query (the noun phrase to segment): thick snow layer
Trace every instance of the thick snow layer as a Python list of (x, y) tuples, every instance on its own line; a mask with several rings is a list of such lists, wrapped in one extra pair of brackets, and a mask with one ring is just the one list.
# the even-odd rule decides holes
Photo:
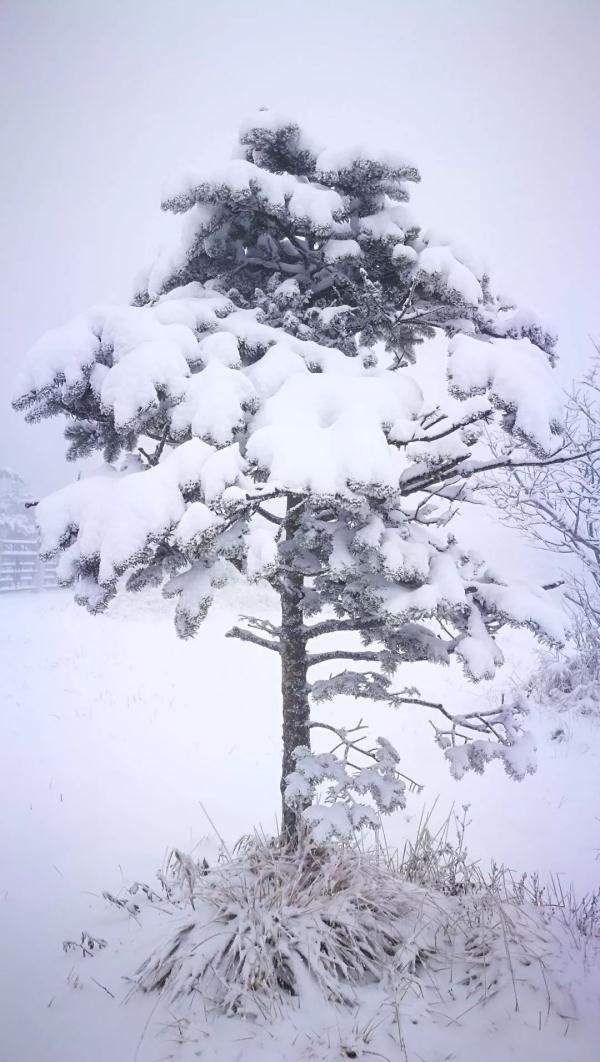
[(80, 315), (72, 320), (69, 325), (50, 330), (36, 342), (29, 352), (26, 368), (17, 377), (14, 388), (14, 398), (19, 399), (30, 391), (42, 391), (53, 384), (56, 378), (63, 378), (67, 387), (77, 386), (80, 382), (83, 373), (91, 368), (95, 361), (100, 338), (92, 331), (87, 315)]
[[(449, 359), (445, 344), (436, 361), (423, 356), (418, 366), (390, 371), (391, 356), (383, 349), (363, 350), (357, 358), (264, 324), (257, 310), (240, 310), (208, 290), (189, 285), (146, 307), (93, 309), (85, 319), (94, 343), (94, 361), (72, 362), (72, 343), (82, 321), (64, 329), (61, 349), (54, 336), (47, 361), (35, 350), (21, 400), (46, 414), (45, 402), (68, 404), (73, 389), (85, 398), (85, 419), (96, 420), (109, 456), (121, 444), (138, 456), (117, 471), (118, 462), (42, 501), (37, 510), (45, 553), (58, 554), (61, 583), (76, 582), (77, 598), (96, 611), (106, 606), (124, 575), (135, 588), (168, 582), (167, 593), (179, 595), (175, 621), (182, 636), (189, 637), (206, 614), (215, 584), (231, 576), (231, 558), (253, 578), (271, 570), (277, 553), (273, 539), (253, 535), (259, 491), (309, 493), (313, 504), (335, 504), (340, 525), (321, 534), (322, 561), (337, 571), (358, 571), (386, 621), (394, 623), (446, 618), (469, 627), (461, 641), (459, 654), (475, 679), (490, 676), (498, 656), (475, 612), (476, 606), (513, 625), (529, 624), (541, 637), (557, 642), (559, 635), (546, 598), (489, 578), (436, 526), (450, 514), (437, 511), (436, 491), (428, 501), (423, 489), (434, 488), (439, 469), (456, 469), (458, 491), (463, 459), (468, 477), (484, 465), (490, 447), (469, 425), (514, 413), (516, 428), (542, 446), (551, 435), (553, 409), (550, 401), (535, 409), (526, 381), (528, 367), (552, 388), (548, 365), (527, 340), (480, 342), (458, 336)], [(349, 507), (363, 514), (357, 528), (365, 534), (369, 511), (381, 504), (386, 526), (375, 543), (345, 536), (343, 511)], [(229, 519), (206, 527), (185, 519), (187, 508), (199, 502)], [(352, 615), (363, 588), (349, 585), (332, 590)], [(511, 371), (500, 361), (506, 344)], [(427, 517), (426, 530), (416, 517)]]
[(319, 149), (313, 138), (308, 135), (304, 129), (300, 129), (295, 118), (280, 111), (276, 111), (266, 107), (262, 107), (242, 120), (238, 129), (238, 134), (242, 143), (246, 143), (249, 135), (257, 130), (272, 134), (277, 134), (283, 131), (294, 129), (294, 142), (298, 148), (316, 155)]
[(391, 487), (397, 483), (405, 463), (400, 451), (388, 445), (382, 425), (405, 419), (420, 409), (422, 397), (418, 388), (411, 380), (389, 373), (379, 377), (337, 377), (334, 373), (300, 374), (291, 375), (276, 394), (265, 402), (248, 445), (248, 456), (269, 472), (271, 482), (295, 490), (310, 490), (319, 495), (345, 494), (350, 483), (375, 484)]
[(395, 218), (390, 210), (384, 208), (380, 212), (359, 218), (359, 227), (361, 232), (376, 239), (392, 239), (396, 241), (401, 241), (404, 237), (404, 231)]
[[(384, 373), (389, 360), (384, 350), (377, 352), (378, 366), (365, 370), (362, 359), (346, 357), (340, 350), (302, 339), (263, 323), (257, 310), (235, 308), (228, 299), (196, 284), (189, 284), (144, 307), (97, 307), (47, 336), (34, 347), (17, 383), (15, 403), (42, 417), (59, 402), (71, 410), (90, 389), (95, 404), (88, 416), (111, 420), (116, 433), (163, 433), (155, 423), (165, 409), (174, 439), (194, 436), (225, 446), (241, 428), (261, 429), (266, 422), (260, 401), (271, 403), (280, 392), (283, 404), (290, 388), (303, 388), (301, 406), (308, 432), (317, 420), (321, 429), (340, 421), (340, 410), (323, 418), (319, 403), (332, 384), (290, 382), (297, 373), (337, 377), (343, 395), (344, 415), (361, 421), (361, 429), (378, 422), (372, 445), (383, 454), (381, 432), (384, 427), (393, 442), (415, 442), (406, 453), (414, 462), (451, 459), (468, 454), (459, 434), (445, 434), (439, 447), (427, 441), (428, 433), (411, 431), (410, 422), (422, 408), (412, 400), (402, 412), (395, 378), (416, 394), (419, 384), (428, 402), (434, 397), (435, 380), (415, 367), (394, 376)], [(490, 403), (514, 414), (515, 428), (542, 449), (550, 450), (560, 411), (560, 395), (545, 355), (527, 339), (504, 338), (486, 342), (461, 334), (452, 339), (447, 363), (451, 397), (445, 380), (444, 411), (459, 421), (469, 413), (459, 400), (481, 391)], [(329, 240), (334, 260), (361, 250), (354, 240)], [(389, 453), (374, 482), (389, 482), (389, 468), (398, 466), (397, 455)], [(372, 393), (389, 391), (376, 418), (372, 416)], [(447, 247), (422, 250), (418, 267), (426, 254), (452, 255)], [(349, 308), (322, 309), (324, 322)], [(341, 481), (346, 465), (342, 454), (334, 476)], [(341, 378), (355, 379), (352, 401)], [(307, 399), (308, 390), (317, 404), (312, 410)], [(412, 248), (397, 244), (405, 258)], [(309, 439), (305, 461), (313, 461)], [(307, 464), (305, 480), (309, 483), (312, 473)], [(382, 459), (375, 458), (375, 473)]]
[[(4, 768), (0, 776), (2, 869), (0, 994), (3, 1001), (0, 1055), (9, 1062), (133, 1062), (153, 1062), (174, 1050), (186, 1062), (201, 1048), (212, 1062), (341, 1062), (351, 1050), (376, 1050), (394, 1060), (398, 1049), (381, 1028), (366, 1045), (361, 1030), (389, 1016), (365, 989), (350, 1009), (327, 1009), (318, 998), (265, 1028), (231, 1018), (182, 1030), (183, 1044), (172, 1046), (168, 1017), (154, 1010), (157, 998), (138, 996), (123, 1004), (129, 986), (124, 980), (164, 936), (173, 917), (159, 910), (139, 920), (104, 901), (102, 890), (133, 900), (124, 887), (135, 879), (155, 887), (155, 872), (171, 845), (215, 863), (219, 843), (199, 804), (203, 805), (228, 845), (260, 824), (271, 833), (278, 804), (279, 681), (274, 654), (223, 638), (239, 610), (277, 619), (268, 598), (236, 589), (212, 614), (195, 641), (182, 643), (173, 632), (170, 604), (152, 596), (125, 598), (107, 616), (89, 617), (64, 592), (0, 598), (0, 684), (4, 706), (0, 721)], [(423, 795), (409, 794), (407, 809), (388, 820), (386, 833), (390, 847), (414, 836), (422, 809), (438, 798), (439, 822), (452, 804), (470, 803), (468, 841), (471, 856), (502, 861), (512, 868), (557, 872), (564, 886), (573, 878), (580, 893), (598, 886), (598, 724), (573, 714), (534, 713), (531, 723), (538, 747), (538, 773), (514, 784), (495, 763), (482, 775), (454, 781), (431, 741), (427, 710), (405, 707), (400, 712), (372, 705), (367, 716), (373, 733), (386, 732), (402, 752), (402, 764), (426, 787)], [(409, 1058), (470, 1062), (484, 1051), (489, 1062), (529, 1059), (533, 1062), (595, 1062), (600, 1028), (578, 995), (580, 1020), (547, 1022), (545, 997), (539, 999), (540, 1014), (489, 1003), (452, 1022), (417, 1014), (409, 997), (398, 1002)], [(424, 671), (422, 665), (409, 665), (405, 678), (458, 711), (484, 708), (499, 691), (498, 683), (469, 687), (456, 668)], [(502, 680), (508, 688), (535, 663), (526, 637), (512, 631), (502, 638), (511, 673)], [(79, 940), (83, 930), (108, 941), (108, 947), (85, 961), (62, 951), (62, 940)], [(358, 719), (357, 704), (344, 698), (327, 708), (330, 721), (345, 726)], [(583, 991), (575, 954), (562, 979), (576, 994)], [(567, 741), (551, 740), (558, 724), (567, 732)]]
[(454, 257), (465, 266), (479, 279), (490, 270), (488, 265), (479, 254), (475, 254), (471, 248), (451, 234), (436, 227), (429, 227), (421, 232), (421, 238), (428, 247), (436, 247), (445, 246), (450, 249)]
[(176, 210), (186, 209), (194, 203), (211, 203), (218, 193), (233, 197), (240, 203), (257, 195), (276, 213), (287, 213), (297, 220), (307, 222), (319, 230), (331, 230), (336, 219), (343, 212), (344, 202), (336, 191), (305, 182), (290, 174), (274, 174), (243, 159), (233, 159), (209, 172), (202, 170), (191, 170), (163, 189), (164, 204)]
[(411, 246), (399, 243), (394, 246), (392, 254), (392, 258), (397, 261), (400, 260), (404, 262), (408, 265), (414, 265), (418, 260), (418, 252)]
[(341, 259), (361, 257), (362, 252), (360, 246), (357, 241), (350, 239), (338, 239), (332, 238), (325, 242), (324, 251), (324, 257), (326, 262), (335, 262)]
[(287, 343), (281, 342), (272, 345), (265, 353), (262, 358), (247, 369), (247, 375), (262, 398), (265, 399), (277, 393), (286, 380), (295, 373), (308, 373), (308, 367), (304, 358)]
[(201, 340), (199, 344), (199, 352), (203, 362), (208, 365), (212, 361), (216, 361), (229, 368), (239, 368), (241, 365), (238, 339), (229, 332), (216, 332)]
[(42, 533), (42, 552), (55, 553), (60, 544), (76, 533), (78, 557), (99, 564), (98, 583), (109, 587), (134, 558), (141, 556), (148, 545), (176, 526), (185, 514), (184, 493), (194, 487), (201, 490), (207, 502), (212, 502), (222, 494), (225, 488), (236, 484), (243, 474), (243, 463), (236, 445), (217, 451), (198, 439), (193, 439), (177, 448), (164, 462), (152, 469), (122, 474), (100, 474), (71, 484), (40, 502), (38, 509), (38, 518)]
[(256, 393), (248, 377), (227, 367), (215, 358), (201, 373), (193, 376), (187, 384), (183, 400), (174, 406), (170, 415), (171, 430), (176, 438), (184, 438), (189, 434), (209, 440), (219, 447), (232, 441), (235, 430), (241, 428), (247, 420), (246, 410), (254, 404)]
[(100, 404), (104, 410), (113, 412), (116, 429), (124, 428), (136, 422), (139, 415), (158, 408), (161, 392), (166, 392), (174, 403), (185, 397), (189, 366), (176, 343), (151, 341), (140, 344), (123, 359), (106, 372), (100, 388)]
[(487, 391), (500, 406), (514, 413), (516, 429), (546, 452), (551, 451), (556, 441), (551, 428), (560, 424), (562, 413), (561, 397), (547, 357), (527, 339), (506, 339), (483, 342), (471, 336), (457, 335), (450, 342), (450, 358), (448, 364), (448, 375), (452, 389), (460, 396)]
[(317, 172), (323, 174), (339, 174), (358, 166), (377, 162), (391, 171), (415, 170), (414, 165), (404, 155), (390, 148), (373, 148), (361, 145), (356, 145), (351, 147), (335, 148), (327, 148), (318, 155), (316, 164)]
[(483, 294), (480, 283), (470, 269), (456, 258), (448, 246), (428, 246), (419, 254), (418, 267), (421, 272), (431, 276), (440, 276), (449, 290), (471, 305), (478, 305), (483, 299)]
[(564, 635), (564, 619), (548, 600), (548, 594), (540, 589), (534, 589), (530, 584), (512, 581), (510, 586), (486, 582), (477, 582), (476, 598), (499, 614), (514, 618), (516, 623), (524, 621), (525, 617), (543, 633), (549, 640), (560, 642)]

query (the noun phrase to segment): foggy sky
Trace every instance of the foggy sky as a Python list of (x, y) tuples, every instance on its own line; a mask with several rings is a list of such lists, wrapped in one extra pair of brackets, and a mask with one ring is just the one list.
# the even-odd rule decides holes
[(600, 334), (600, 243), (599, 220), (600, 2), (591, 0), (212, 0), (0, 0), (0, 84), (5, 118), (0, 129), (2, 265), (0, 325), (0, 461), (23, 473), (36, 494), (70, 480), (76, 470), (63, 462), (60, 423), (28, 428), (9, 406), (15, 373), (28, 348), (41, 333), (94, 303), (129, 300), (135, 275), (154, 253), (169, 222), (159, 210), (162, 181), (190, 162), (228, 157), (239, 120), (262, 104), (296, 115), (324, 142), (390, 144), (407, 153), (420, 167), (424, 181), (412, 197), (420, 223), (440, 227), (468, 243), (489, 265), (500, 287), (536, 309), (560, 331), (561, 375), (566, 379), (581, 370), (590, 351), (589, 334)]

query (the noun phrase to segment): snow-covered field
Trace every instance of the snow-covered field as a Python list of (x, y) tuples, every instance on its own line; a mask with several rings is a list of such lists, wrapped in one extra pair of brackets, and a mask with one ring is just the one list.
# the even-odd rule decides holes
[[(171, 1058), (292, 1059), (301, 1039), (310, 1058), (361, 1057), (341, 1052), (340, 1043), (351, 1034), (354, 1017), (340, 1014), (337, 1028), (319, 1028), (315, 1015), (300, 1016), (278, 1040), (263, 1030), (254, 1041), (239, 1021), (221, 1023), (228, 1046), (217, 1048), (208, 1035), (185, 1049), (155, 1038), (152, 996), (121, 1003), (128, 987), (121, 979), (145, 953), (148, 937), (135, 920), (113, 910), (100, 896), (104, 888), (114, 892), (133, 879), (151, 883), (167, 849), (173, 845), (214, 859), (218, 845), (206, 812), (228, 844), (257, 825), (272, 832), (278, 810), (279, 712), (277, 662), (257, 648), (221, 638), (235, 614), (251, 607), (237, 592), (216, 606), (196, 639), (182, 644), (174, 634), (171, 606), (153, 595), (120, 599), (104, 617), (91, 617), (63, 592), (0, 598), (1, 777), (2, 835), (0, 841), (0, 1060), (6, 1062), (117, 1062)], [(388, 842), (396, 846), (413, 834), (422, 808), (437, 799), (441, 819), (453, 803), (470, 805), (469, 849), (473, 857), (499, 860), (514, 869), (558, 873), (581, 893), (596, 888), (600, 874), (599, 730), (590, 719), (534, 716), (531, 724), (538, 740), (538, 773), (513, 784), (495, 762), (485, 774), (454, 782), (431, 736), (426, 714), (414, 707), (402, 713), (375, 707), (368, 716), (374, 733), (386, 733), (402, 753), (402, 768), (425, 786), (422, 796), (410, 796), (407, 810), (386, 823)], [(551, 1035), (530, 1027), (525, 1038), (500, 1032), (497, 1013), (477, 1026), (490, 1060), (538, 1058), (585, 1062), (596, 1059), (598, 1028), (565, 1023)], [(475, 1057), (473, 1033), (438, 1030), (417, 1041), (406, 1039), (409, 1062)], [(489, 684), (468, 687), (456, 670), (430, 669), (420, 675), (423, 694), (442, 696), (454, 707), (483, 703), (490, 695)], [(524, 634), (509, 633), (503, 640), (509, 662), (497, 683), (507, 687), (532, 665), (532, 645)], [(62, 940), (79, 938), (83, 929), (109, 941), (101, 957), (78, 962), (62, 950)], [(360, 713), (354, 702), (335, 703), (332, 718), (354, 722)], [(270, 610), (270, 599), (253, 594), (252, 609)], [(567, 741), (550, 739), (558, 725), (567, 732)], [(387, 1057), (374, 1039), (372, 1057)], [(152, 932), (164, 929), (156, 913)]]

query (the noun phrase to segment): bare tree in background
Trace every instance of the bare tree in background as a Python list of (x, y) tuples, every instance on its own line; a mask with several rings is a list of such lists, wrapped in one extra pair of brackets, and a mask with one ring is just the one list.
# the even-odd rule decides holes
[(513, 470), (502, 482), (494, 485), (494, 497), (510, 524), (529, 534), (540, 546), (557, 556), (556, 579), (565, 581), (564, 596), (570, 607), (572, 619), (572, 632), (577, 652), (567, 663), (547, 672), (544, 681), (544, 689), (566, 696), (570, 701), (586, 687), (593, 700), (600, 702), (600, 341), (593, 341), (594, 351), (590, 368), (586, 375), (572, 386), (566, 399), (565, 443), (580, 455), (574, 462)]

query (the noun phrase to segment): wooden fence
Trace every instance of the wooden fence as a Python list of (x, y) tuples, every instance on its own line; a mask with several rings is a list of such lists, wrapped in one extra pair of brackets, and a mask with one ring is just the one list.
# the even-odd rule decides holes
[(36, 591), (57, 588), (56, 561), (44, 561), (40, 558), (38, 541), (34, 539), (0, 539), (0, 593), (24, 591)]

